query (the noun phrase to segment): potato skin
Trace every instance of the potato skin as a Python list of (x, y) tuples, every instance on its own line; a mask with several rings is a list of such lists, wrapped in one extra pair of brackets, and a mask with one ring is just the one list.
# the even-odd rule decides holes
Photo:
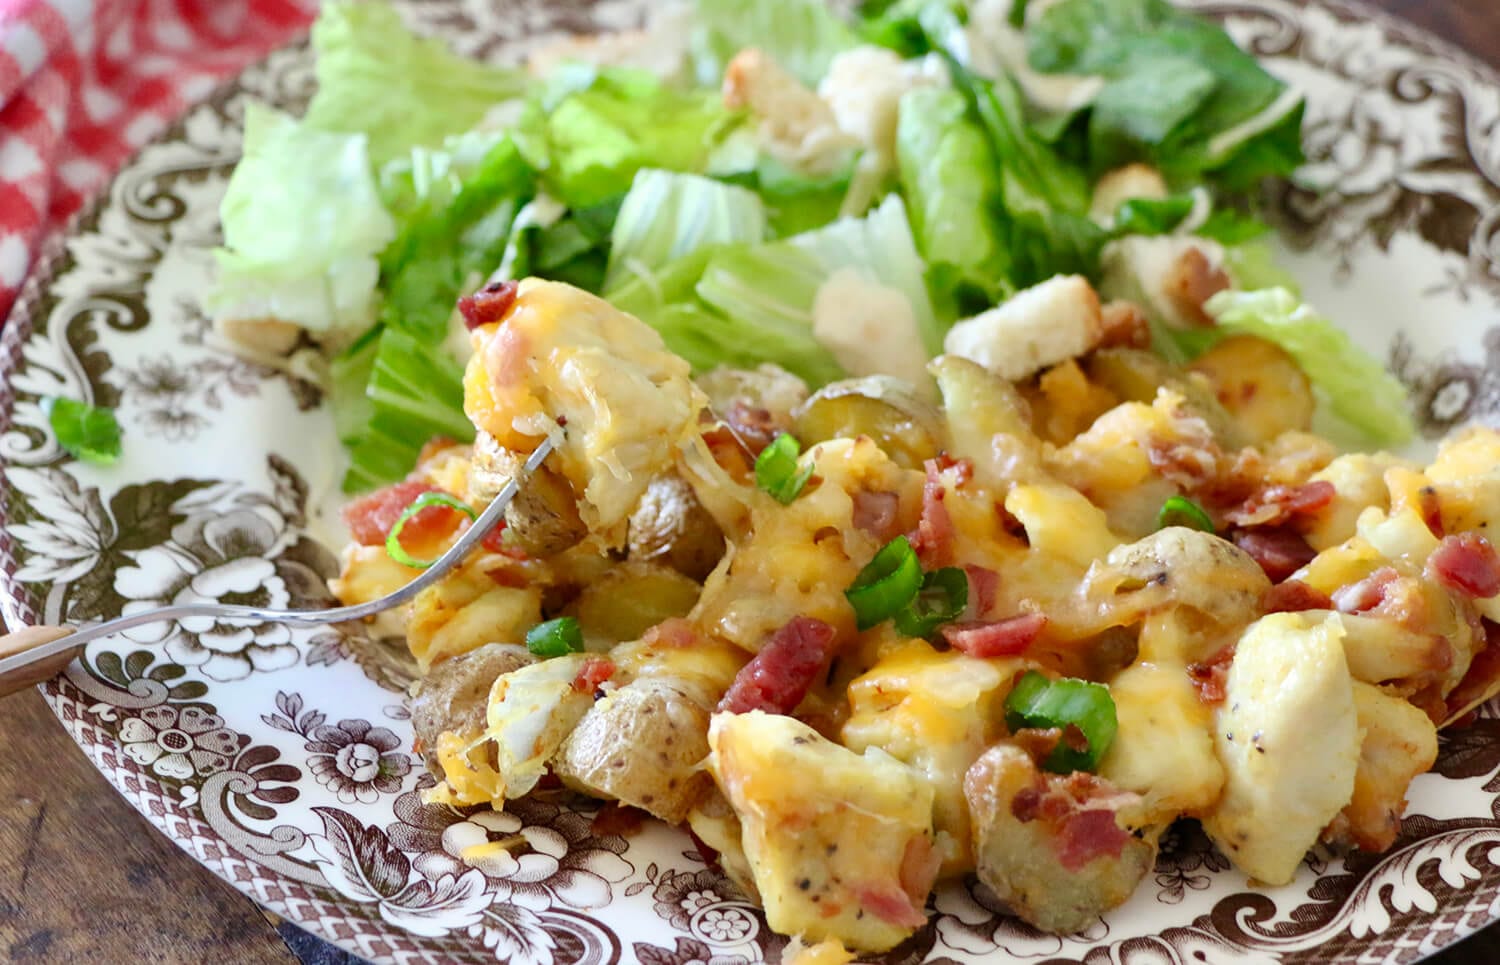
[(1077, 870), (1069, 870), (1058, 860), (1054, 833), (1044, 818), (1020, 819), (1013, 804), (1021, 791), (1043, 791), (1047, 782), (1060, 779), (1041, 775), (1028, 755), (1018, 747), (1001, 743), (988, 751), (966, 772), (964, 788), (970, 811), (978, 877), (1021, 918), (1042, 931), (1057, 934), (1075, 933), (1089, 927), (1102, 913), (1125, 902), (1154, 864), (1157, 849), (1153, 836), (1129, 837), (1117, 857), (1099, 854)]
[[(505, 512), (506, 542), (534, 558), (551, 557), (575, 545), (589, 534), (579, 514), (576, 495), (568, 480), (544, 464), (524, 480)], [(511, 479), (522, 472), (527, 456), (503, 447), (489, 434), (480, 432), (475, 442), (467, 493), (470, 502), (481, 507), (488, 504)]]
[(630, 560), (662, 562), (695, 581), (701, 582), (717, 564), (724, 553), (725, 543), (722, 531), (682, 477), (674, 473), (653, 479), (629, 520), (627, 544)]
[(469, 652), (446, 658), (433, 665), (419, 681), (409, 701), (412, 722), (416, 737), (415, 746), (423, 756), (428, 770), (440, 778), (444, 775), (435, 753), (439, 735), (447, 731), (478, 734), (485, 729), (488, 697), (494, 681), (501, 676), (534, 662), (534, 658), (521, 646), (493, 643)]
[(618, 800), (646, 811), (671, 824), (680, 824), (713, 785), (701, 764), (710, 752), (706, 737), (711, 710), (662, 680), (641, 677), (599, 700), (576, 727), (553, 762), (554, 773), (569, 787), (592, 796)]

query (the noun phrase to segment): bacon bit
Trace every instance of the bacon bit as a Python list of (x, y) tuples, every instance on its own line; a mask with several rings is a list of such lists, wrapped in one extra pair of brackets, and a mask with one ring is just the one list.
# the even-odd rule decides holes
[(746, 713), (756, 709), (777, 714), (788, 714), (802, 701), (811, 685), (826, 670), (836, 636), (836, 629), (822, 620), (798, 615), (777, 631), (755, 657), (741, 669), (718, 706), (719, 712)]
[(1418, 507), (1421, 517), (1431, 533), (1441, 540), (1445, 535), (1445, 528), (1442, 518), (1440, 500), (1436, 489), (1431, 486), (1423, 486), (1418, 491)]
[(984, 623), (954, 623), (942, 628), (941, 635), (950, 646), (970, 656), (983, 659), (1020, 654), (1029, 648), (1047, 626), (1048, 618), (1043, 614), (1025, 613), (1001, 621)]
[(631, 837), (640, 831), (644, 823), (645, 813), (634, 807), (612, 801), (605, 803), (590, 822), (590, 832), (597, 837), (619, 836)]
[(1062, 742), (1064, 734), (1062, 728), (1022, 728), (1014, 732), (1012, 739), (1013, 743), (1030, 756), (1034, 764), (1040, 767), (1041, 763), (1050, 757), (1058, 744)]
[(1224, 270), (1212, 264), (1200, 248), (1188, 247), (1169, 270), (1163, 284), (1165, 293), (1179, 311), (1193, 323), (1202, 327), (1211, 327), (1216, 323), (1204, 306), (1212, 296), (1231, 287), (1231, 280)]
[(513, 305), (518, 293), (518, 282), (510, 281), (493, 282), (471, 295), (460, 297), (457, 304), (458, 309), (464, 320), (467, 329), (472, 330), (480, 326), (500, 322)]
[(1242, 526), (1276, 525), (1285, 523), (1295, 517), (1315, 514), (1330, 505), (1337, 495), (1337, 490), (1331, 482), (1320, 480), (1297, 486), (1270, 486), (1252, 495), (1239, 507), (1226, 514), (1226, 519), (1231, 523)]
[(1147, 316), (1139, 306), (1130, 301), (1116, 300), (1104, 304), (1101, 309), (1102, 333), (1097, 347), (1125, 347), (1143, 349), (1150, 348), (1151, 335)]
[(572, 682), (572, 689), (578, 693), (593, 693), (603, 683), (613, 676), (617, 668), (613, 661), (606, 657), (589, 655), (585, 659), (580, 669)]
[(898, 520), (899, 506), (899, 496), (893, 492), (879, 492), (857, 491), (853, 497), (852, 525), (884, 543), (893, 538)]
[(481, 541), (482, 548), (490, 552), (496, 553), (518, 561), (524, 561), (528, 558), (525, 552), (518, 547), (510, 545), (504, 540), (505, 520), (500, 520)]
[(753, 476), (755, 456), (736, 432), (727, 425), (720, 423), (703, 432), (702, 437), (716, 463), (737, 482), (743, 484), (748, 483)]
[(970, 591), (968, 604), (963, 618), (971, 622), (978, 622), (989, 612), (996, 602), (1001, 577), (996, 571), (976, 565), (965, 565), (963, 568), (967, 577)]
[(1253, 529), (1234, 531), (1232, 541), (1255, 560), (1274, 584), (1286, 579), (1315, 558), (1316, 553), (1299, 532), (1283, 527), (1260, 527)]
[(1391, 584), (1397, 580), (1399, 575), (1396, 570), (1390, 567), (1382, 567), (1361, 581), (1336, 589), (1331, 598), (1337, 609), (1342, 612), (1353, 614), (1363, 613), (1374, 609), (1384, 602)]
[(926, 917), (922, 910), (916, 906), (911, 897), (894, 882), (872, 882), (856, 886), (851, 890), (861, 906), (884, 921), (899, 928), (914, 929), (926, 924)]
[(1114, 810), (1091, 809), (1077, 812), (1066, 818), (1060, 830), (1059, 862), (1069, 871), (1079, 871), (1096, 858), (1107, 856), (1117, 859), (1132, 836), (1117, 824)]
[(1148, 440), (1145, 452), (1152, 467), (1166, 480), (1177, 484), (1190, 492), (1195, 492), (1203, 487), (1214, 484), (1220, 474), (1220, 451), (1214, 443), (1197, 444), (1176, 440), (1166, 441), (1153, 438)]
[(920, 908), (934, 885), (943, 860), (930, 839), (924, 836), (910, 838), (904, 852), (898, 875), (900, 885), (916, 907)]
[(1445, 537), (1429, 557), (1427, 565), (1435, 579), (1445, 586), (1469, 597), (1483, 599), (1500, 594), (1500, 556), (1486, 538), (1476, 533), (1464, 533)]
[(1212, 706), (1220, 704), (1225, 700), (1227, 675), (1234, 659), (1236, 647), (1232, 644), (1223, 648), (1206, 661), (1189, 665), (1187, 671), (1201, 703)]
[(1019, 790), (1012, 799), (1010, 808), (1012, 816), (1022, 823), (1028, 823), (1039, 818), (1044, 788), (1029, 787)]
[(699, 637), (694, 625), (686, 618), (674, 617), (663, 621), (647, 630), (643, 637), (643, 643), (655, 646), (662, 646), (674, 649), (687, 649), (697, 645)]
[(952, 561), (954, 528), (951, 517), (944, 502), (947, 490), (942, 477), (944, 473), (952, 472), (955, 488), (963, 485), (972, 477), (973, 465), (967, 460), (954, 460), (945, 453), (924, 463), (926, 474), (923, 490), (923, 507), (917, 530), (908, 538), (926, 570), (950, 565)]
[(1333, 599), (1328, 595), (1301, 581), (1289, 579), (1281, 583), (1273, 585), (1262, 598), (1262, 608), (1266, 613), (1293, 612), (1320, 609), (1335, 609)]
[(724, 415), (723, 421), (731, 431), (735, 433), (748, 451), (757, 457), (780, 434), (781, 430), (770, 411), (764, 408), (752, 406), (742, 400), (736, 399), (730, 405)]
[[(355, 541), (364, 546), (381, 546), (385, 544), (388, 534), (406, 508), (421, 495), (431, 492), (442, 492), (439, 488), (420, 481), (408, 480), (376, 491), (352, 502), (342, 509), (341, 515)], [(461, 513), (448, 506), (436, 505), (424, 508), (407, 521), (402, 530), (402, 540), (418, 543), (426, 539), (444, 536), (456, 529), (463, 517)]]

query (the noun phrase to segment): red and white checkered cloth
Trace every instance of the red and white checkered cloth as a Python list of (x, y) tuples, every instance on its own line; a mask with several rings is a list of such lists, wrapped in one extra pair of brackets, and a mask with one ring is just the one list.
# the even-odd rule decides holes
[(5, 319), (43, 238), (60, 227), (142, 145), (220, 81), (295, 37), (312, 19), (317, 0), (0, 0), (0, 320)]

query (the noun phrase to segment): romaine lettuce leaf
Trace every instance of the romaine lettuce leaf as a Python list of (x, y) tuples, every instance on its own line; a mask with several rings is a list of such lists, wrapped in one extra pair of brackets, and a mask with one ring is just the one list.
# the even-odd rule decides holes
[(1376, 360), (1356, 345), (1348, 335), (1285, 289), (1274, 288), (1255, 291), (1224, 291), (1212, 297), (1204, 307), (1218, 322), (1215, 331), (1223, 335), (1245, 333), (1272, 340), (1294, 357), (1312, 382), (1316, 393), (1332, 414), (1358, 432), (1367, 445), (1394, 447), (1406, 442), (1414, 435), (1408, 395), (1403, 385)]
[(441, 41), (416, 36), (405, 28), (393, 7), (385, 3), (339, 0), (324, 4), (312, 29), (318, 86), (306, 113), (308, 125), (326, 131), (367, 134), (371, 158), (377, 166), (417, 145), (438, 146), (445, 137), (472, 129), (496, 104), (525, 95), (529, 76), (522, 70), (484, 64), (454, 55)]
[[(346, 492), (361, 491), (402, 478), (409, 472), (425, 442), (438, 435), (465, 442), (474, 439), (474, 430), (463, 411), (462, 366), (441, 347), (389, 326), (373, 344), (373, 358), (365, 359), (359, 351), (341, 360), (355, 372), (366, 363), (371, 371), (365, 392), (368, 417), (349, 435), (343, 437), (351, 458), (343, 485)], [(370, 353), (372, 346), (361, 346), (362, 352)]]
[(529, 103), (515, 136), (527, 160), (540, 171), (549, 194), (573, 208), (591, 207), (626, 193), (636, 172), (645, 167), (700, 173), (706, 169), (717, 147), (734, 128), (740, 117), (724, 107), (716, 90), (683, 91), (668, 87), (647, 72), (622, 68), (581, 69), (574, 64), (566, 84), (557, 83)]
[(965, 99), (960, 92), (945, 88), (916, 88), (902, 96), (898, 117), (897, 142), (898, 169), (918, 248), (927, 264), (929, 286), (941, 316), (951, 319), (972, 315), (996, 303), (1008, 291), (1009, 261), (1001, 245), (1000, 228), (995, 212), (1003, 191), (996, 173), (998, 164), (982, 129), (968, 117)]
[(319, 130), (253, 100), (246, 106), (244, 150), (220, 206), (225, 246), (214, 251), (218, 266), (215, 284), (204, 301), (216, 318), (278, 318), (335, 341), (357, 334), (372, 322), (376, 306), (377, 256), (396, 234), (396, 226), (382, 205), (371, 170), (364, 134), (340, 134)]
[(722, 79), (726, 63), (742, 49), (757, 47), (811, 88), (817, 86), (835, 55), (857, 44), (855, 32), (832, 12), (824, 0), (757, 0), (751, 4), (738, 0), (697, 0), (695, 11), (696, 28), (692, 44), (699, 82), (717, 88)]
[(661, 267), (706, 247), (734, 243), (756, 244), (764, 240), (767, 227), (765, 209), (759, 197), (752, 191), (697, 175), (644, 168), (637, 173), (614, 222), (604, 291), (605, 297), (631, 277), (651, 274)]

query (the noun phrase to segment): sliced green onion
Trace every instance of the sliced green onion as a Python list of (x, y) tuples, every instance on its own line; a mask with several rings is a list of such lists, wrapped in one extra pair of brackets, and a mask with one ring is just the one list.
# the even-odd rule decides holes
[(525, 642), (528, 650), (533, 654), (544, 659), (563, 656), (570, 653), (581, 652), (584, 648), (582, 635), (577, 619), (573, 617), (560, 617), (535, 625), (526, 635)]
[(1166, 500), (1158, 514), (1157, 523), (1158, 529), (1174, 526), (1183, 526), (1214, 534), (1216, 528), (1212, 519), (1203, 508), (1191, 500), (1181, 495), (1174, 495)]
[(791, 435), (783, 432), (757, 458), (754, 469), (758, 486), (784, 505), (793, 502), (803, 489), (813, 470), (812, 464), (799, 469), (800, 443)]
[(1115, 737), (1118, 725), (1115, 705), (1107, 688), (1100, 684), (1072, 678), (1051, 679), (1032, 669), (1018, 680), (1005, 701), (1006, 723), (1012, 732), (1025, 728), (1077, 728), (1087, 745), (1081, 750), (1071, 746), (1066, 734), (1043, 764), (1044, 769), (1057, 773), (1095, 770)]
[(416, 568), (426, 568), (436, 562), (436, 558), (428, 560), (419, 560), (407, 553), (400, 541), (400, 534), (406, 523), (418, 513), (427, 508), (440, 505), (462, 512), (471, 520), (477, 519), (477, 514), (470, 506), (448, 493), (428, 492), (420, 495), (409, 505), (405, 508), (392, 527), (386, 538), (386, 552), (391, 559), (405, 566)]
[(866, 630), (896, 615), (913, 602), (923, 585), (923, 574), (915, 553), (905, 536), (898, 536), (879, 551), (868, 565), (863, 568), (845, 594), (855, 612), (858, 630)]
[(83, 461), (101, 465), (113, 464), (120, 456), (122, 451), (120, 427), (112, 409), (94, 406), (75, 399), (63, 397), (46, 397), (41, 400), (41, 406), (59, 444), (66, 452)]
[(906, 637), (927, 638), (940, 626), (956, 619), (967, 607), (969, 586), (967, 575), (963, 569), (956, 567), (947, 567), (925, 574), (920, 591), (907, 607), (895, 614), (894, 621), (896, 628)]

